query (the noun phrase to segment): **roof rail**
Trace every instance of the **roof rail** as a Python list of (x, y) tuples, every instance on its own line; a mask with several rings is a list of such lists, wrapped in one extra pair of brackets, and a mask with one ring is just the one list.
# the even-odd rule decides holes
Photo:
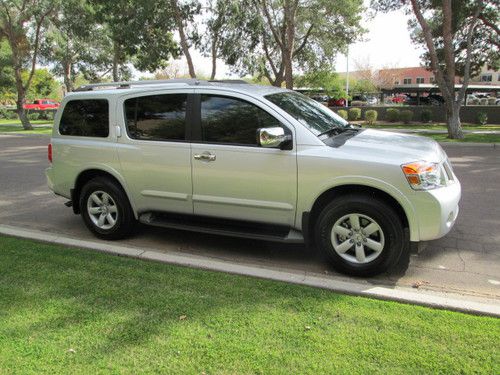
[(108, 88), (125, 89), (130, 88), (133, 86), (144, 86), (157, 85), (174, 84), (181, 83), (189, 85), (198, 85), (203, 82), (216, 83), (243, 84), (247, 84), (249, 83), (243, 80), (233, 79), (212, 80), (206, 81), (193, 78), (186, 79), (179, 79), (157, 80), (131, 81), (114, 82), (110, 82), (90, 84), (83, 85), (74, 90), (75, 92), (90, 91), (101, 88)]
[(167, 80), (155, 80), (133, 81), (111, 82), (89, 84), (83, 85), (74, 90), (76, 92), (88, 91), (92, 91), (99, 88), (110, 88), (123, 89), (130, 88), (133, 86), (138, 86), (159, 85), (170, 84), (183, 83), (189, 85), (198, 85), (202, 82), (197, 79), (169, 79)]

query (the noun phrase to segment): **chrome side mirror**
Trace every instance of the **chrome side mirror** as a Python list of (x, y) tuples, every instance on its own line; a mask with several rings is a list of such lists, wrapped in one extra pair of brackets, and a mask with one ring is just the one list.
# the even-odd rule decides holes
[(271, 127), (269, 128), (261, 128), (257, 130), (257, 134), (258, 142), (261, 147), (272, 148), (276, 148), (282, 146), (288, 139), (289, 141), (289, 136), (286, 136), (283, 127)]

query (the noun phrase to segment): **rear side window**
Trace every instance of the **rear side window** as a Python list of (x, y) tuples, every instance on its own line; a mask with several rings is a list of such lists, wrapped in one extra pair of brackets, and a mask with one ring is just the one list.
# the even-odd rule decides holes
[(187, 94), (165, 94), (161, 95), (143, 96), (125, 100), (125, 109), (127, 128), (129, 136), (134, 139), (145, 140), (170, 141), (178, 141), (185, 140), (186, 124), (186, 116)]
[(103, 99), (90, 99), (86, 100), (73, 100), (68, 102), (65, 106), (61, 119), (58, 132), (62, 135), (93, 137), (99, 137), (106, 138), (109, 134), (109, 105), (107, 100)]

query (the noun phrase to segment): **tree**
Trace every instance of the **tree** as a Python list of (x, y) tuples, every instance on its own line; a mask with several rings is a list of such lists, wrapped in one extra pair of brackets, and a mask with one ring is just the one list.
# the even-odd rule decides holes
[(16, 95), (14, 75), (13, 71), (11, 51), (7, 41), (0, 39), (0, 103), (13, 101)]
[(293, 88), (293, 71), (298, 68), (305, 71), (331, 68), (337, 52), (345, 50), (347, 45), (355, 41), (364, 32), (360, 25), (362, 8), (362, 0), (340, 0), (336, 1), (320, 0), (301, 1), (297, 0), (245, 0), (241, 2), (240, 11), (234, 15), (244, 20), (243, 25), (237, 36), (240, 41), (239, 49), (234, 42), (235, 49), (223, 53), (226, 63), (233, 66), (234, 70), (243, 74), (256, 74), (264, 76), (275, 86), (281, 86), (284, 81), (287, 88)]
[(182, 4), (177, 0), (170, 0), (170, 6), (172, 10), (180, 40), (181, 48), (187, 62), (190, 76), (192, 78), (196, 78), (196, 74), (191, 55), (189, 50), (190, 46), (190, 40), (193, 40), (195, 44), (199, 36), (193, 31), (190, 37), (186, 31), (186, 22), (193, 23), (194, 19), (194, 16), (200, 12), (201, 6), (199, 2), (195, 0), (190, 0), (189, 2)]
[(112, 73), (113, 81), (119, 81), (127, 72), (127, 64), (132, 63), (138, 70), (153, 71), (166, 66), (169, 59), (178, 56), (180, 52), (172, 33), (176, 26), (173, 9), (160, 0), (89, 0), (93, 6), (101, 33), (109, 37), (102, 41), (111, 45), (107, 49), (113, 52), (107, 60), (101, 53), (94, 53), (93, 63), (102, 67), (106, 71), (108, 66)]
[[(416, 0), (399, 1), (395, 0), (372, 0), (372, 5), (378, 10), (386, 11), (403, 8), (406, 12), (414, 16), (409, 25), (413, 31), (415, 41), (423, 43), (428, 51), (423, 57), (432, 71), (445, 101), (446, 115), (449, 137), (459, 139), (463, 137), (460, 119), (460, 108), (465, 96), (466, 90), (470, 80), (471, 72), (491, 57), (491, 50), (483, 54), (485, 40), (496, 34), (496, 54), (498, 59), (498, 6), (498, 0), (485, 1), (479, 0), (444, 0), (440, 1)], [(462, 87), (455, 93), (455, 76), (460, 72), (463, 76)], [(486, 38), (479, 30), (480, 28), (489, 32)], [(491, 44), (489, 48), (495, 48), (495, 44)]]
[[(18, 115), (25, 130), (30, 130), (32, 127), (27, 117), (23, 106), (25, 102), (26, 94), (30, 87), (36, 68), (37, 61), (39, 54), (40, 44), (50, 16), (56, 10), (59, 5), (57, 1), (45, 0), (0, 0), (0, 37), (4, 37), (8, 42), (11, 52), (11, 58), (17, 93), (16, 108)], [(28, 70), (28, 77), (23, 81), (22, 73), (25, 68)]]
[(348, 97), (345, 91), (345, 81), (339, 77), (339, 75), (329, 70), (316, 70), (305, 74), (296, 78), (295, 80), (298, 87), (306, 87), (315, 91), (315, 93), (324, 93), (330, 97), (336, 99), (340, 99)]

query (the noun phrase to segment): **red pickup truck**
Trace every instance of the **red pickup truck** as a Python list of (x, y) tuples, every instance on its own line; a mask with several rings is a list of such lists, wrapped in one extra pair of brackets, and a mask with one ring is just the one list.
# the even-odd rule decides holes
[(31, 110), (42, 110), (55, 109), (59, 108), (60, 104), (60, 103), (52, 99), (38, 99), (33, 102), (34, 103), (24, 104), (24, 109)]

